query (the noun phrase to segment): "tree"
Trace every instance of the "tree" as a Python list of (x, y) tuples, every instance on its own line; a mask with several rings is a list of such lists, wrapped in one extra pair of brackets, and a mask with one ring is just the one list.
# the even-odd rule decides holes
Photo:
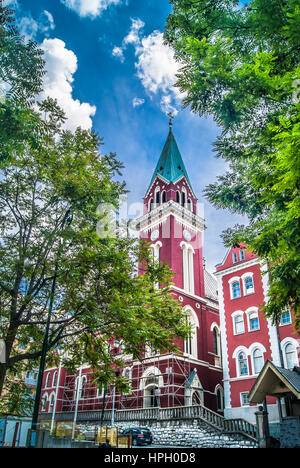
[[(0, 364), (0, 390), (3, 389), (5, 376), (34, 368), (41, 353), (49, 306), (49, 299), (55, 279), (55, 293), (48, 344), (49, 360), (56, 359), (56, 350), (60, 346), (64, 354), (68, 353), (67, 367), (78, 366), (83, 360), (97, 370), (97, 378), (103, 383), (112, 377), (111, 364), (116, 364), (107, 351), (107, 342), (117, 337), (123, 339), (125, 352), (132, 354), (134, 358), (141, 358), (148, 344), (158, 350), (175, 348), (173, 344), (175, 336), (185, 337), (187, 331), (181, 308), (169, 291), (171, 273), (165, 265), (158, 265), (151, 262), (147, 245), (136, 246), (134, 240), (120, 235), (117, 229), (115, 237), (98, 236), (96, 226), (107, 219), (99, 214), (98, 206), (105, 203), (117, 209), (120, 195), (124, 194), (124, 184), (114, 180), (115, 175), (120, 173), (122, 167), (114, 154), (104, 155), (99, 153), (100, 138), (92, 131), (86, 131), (79, 128), (74, 132), (60, 131), (60, 124), (63, 116), (55, 101), (48, 99), (39, 106), (46, 119), (40, 122), (41, 133), (38, 141), (27, 140), (25, 151), (17, 153), (11, 161), (2, 170), (0, 180), (0, 317), (0, 338), (6, 342), (6, 364)], [(137, 260), (147, 264), (144, 276), (137, 276)], [(165, 286), (157, 290), (154, 285), (158, 282)]]
[(299, 195), (300, 101), (299, 97), (300, 83), (299, 53), (300, 49), (300, 17), (298, 0), (251, 0), (245, 6), (234, 0), (171, 0), (173, 11), (167, 21), (165, 40), (174, 48), (176, 56), (183, 66), (178, 75), (177, 86), (186, 94), (182, 104), (200, 115), (212, 115), (222, 130), (214, 145), (217, 156), (225, 159), (229, 166), (228, 171), (205, 189), (205, 195), (216, 207), (229, 209), (233, 212), (249, 216), (249, 226), (237, 226), (222, 233), (225, 245), (234, 246), (244, 242), (268, 264), (270, 277), (270, 298), (263, 311), (277, 323), (286, 305), (294, 310), (296, 328), (300, 330), (300, 307), (299, 288), (300, 284), (299, 223)]
[(27, 140), (36, 138), (39, 131), (38, 125), (39, 121), (36, 117), (36, 114), (32, 111), (31, 106), (36, 96), (41, 90), (44, 72), (44, 66), (43, 53), (33, 41), (26, 42), (18, 33), (13, 15), (13, 11), (9, 6), (5, 6), (5, 1), (0, 0), (0, 165), (9, 160), (16, 151), (22, 151), (23, 147)]

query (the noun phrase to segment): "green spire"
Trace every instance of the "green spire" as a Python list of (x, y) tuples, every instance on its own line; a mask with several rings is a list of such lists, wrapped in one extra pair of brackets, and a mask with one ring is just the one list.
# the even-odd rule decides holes
[(165, 144), (159, 160), (150, 183), (148, 190), (152, 184), (156, 176), (159, 175), (161, 176), (169, 182), (174, 182), (180, 178), (180, 177), (185, 176), (192, 190), (192, 188), (182, 158), (175, 139), (172, 130), (172, 126), (170, 125), (169, 133)]

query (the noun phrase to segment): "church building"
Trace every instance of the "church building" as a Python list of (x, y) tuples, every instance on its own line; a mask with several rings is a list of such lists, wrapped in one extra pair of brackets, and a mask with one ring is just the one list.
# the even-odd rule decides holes
[[(150, 408), (170, 408), (202, 404), (212, 410), (223, 413), (223, 378), (217, 286), (216, 280), (205, 269), (203, 262), (203, 232), (205, 228), (204, 220), (197, 211), (197, 198), (191, 183), (173, 133), (172, 124), (170, 119), (168, 136), (151, 179), (145, 182), (144, 213), (137, 221), (140, 238), (146, 240), (150, 244), (155, 260), (167, 263), (174, 273), (172, 293), (182, 306), (194, 331), (186, 341), (178, 341), (180, 352), (156, 354), (149, 349), (142, 362), (136, 361), (129, 356), (123, 356), (127, 367), (119, 370), (130, 380), (131, 388), (129, 394), (121, 395), (112, 388), (98, 390), (94, 384), (90, 369), (84, 366), (78, 370), (76, 375), (71, 375), (64, 369), (53, 368), (45, 370), (40, 414), (43, 420), (51, 420), (53, 414), (60, 420), (72, 420), (75, 411), (81, 414), (80, 421), (93, 419), (99, 423), (103, 408), (119, 410)], [(118, 356), (122, 355), (122, 341), (113, 343), (113, 352)]]

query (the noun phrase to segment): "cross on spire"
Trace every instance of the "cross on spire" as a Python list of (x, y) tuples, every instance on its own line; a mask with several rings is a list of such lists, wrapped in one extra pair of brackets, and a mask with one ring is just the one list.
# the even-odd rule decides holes
[(169, 127), (172, 128), (173, 122), (172, 122), (174, 118), (174, 116), (170, 113), (166, 114), (170, 117), (169, 123)]

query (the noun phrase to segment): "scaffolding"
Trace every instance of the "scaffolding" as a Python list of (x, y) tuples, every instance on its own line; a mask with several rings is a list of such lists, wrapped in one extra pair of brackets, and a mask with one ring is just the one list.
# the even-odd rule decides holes
[[(130, 390), (126, 395), (114, 390), (112, 385), (108, 386), (107, 391), (100, 391), (93, 382), (95, 378), (89, 368), (82, 368), (80, 384), (78, 378), (78, 371), (75, 375), (66, 374), (64, 381), (58, 389), (52, 388), (42, 389), (47, 390), (49, 405), (44, 411), (44, 415), (57, 412), (59, 407), (59, 413), (92, 412), (99, 412), (110, 409), (114, 406), (114, 410), (137, 409), (156, 407), (165, 407), (169, 408), (187, 405), (187, 390), (190, 376), (199, 361), (182, 354), (171, 354), (162, 354), (150, 355), (141, 361), (127, 359), (122, 374), (129, 370)], [(51, 406), (51, 396), (55, 394), (56, 398)], [(194, 388), (195, 392), (202, 389)]]

